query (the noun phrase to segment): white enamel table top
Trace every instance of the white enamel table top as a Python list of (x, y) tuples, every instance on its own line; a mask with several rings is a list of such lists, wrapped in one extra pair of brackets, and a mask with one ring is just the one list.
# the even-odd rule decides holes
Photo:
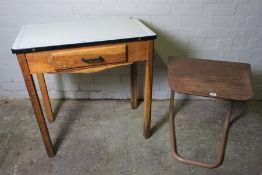
[(79, 22), (61, 23), (50, 24), (32, 25), (23, 26), (14, 43), (12, 49), (13, 53), (35, 51), (39, 49), (63, 46), (71, 46), (79, 44), (90, 44), (94, 43), (115, 41), (130, 40), (134, 39), (138, 40), (151, 37), (155, 40), (156, 34), (141, 22), (136, 19), (93, 19)]

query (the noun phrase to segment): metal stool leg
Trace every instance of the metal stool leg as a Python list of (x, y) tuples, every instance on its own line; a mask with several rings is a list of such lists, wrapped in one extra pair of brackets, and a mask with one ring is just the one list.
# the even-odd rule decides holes
[(175, 135), (174, 116), (174, 103), (175, 91), (171, 90), (170, 104), (169, 113), (169, 118), (170, 134), (170, 138), (172, 149), (172, 151), (174, 158), (183, 163), (198, 166), (208, 168), (215, 168), (222, 164), (224, 154), (227, 137), (229, 128), (230, 118), (233, 108), (233, 102), (231, 102), (231, 106), (229, 111), (227, 114), (224, 124), (222, 132), (221, 140), (218, 146), (217, 150), (216, 161), (211, 163), (204, 162), (193, 160), (183, 158), (177, 153), (176, 140)]

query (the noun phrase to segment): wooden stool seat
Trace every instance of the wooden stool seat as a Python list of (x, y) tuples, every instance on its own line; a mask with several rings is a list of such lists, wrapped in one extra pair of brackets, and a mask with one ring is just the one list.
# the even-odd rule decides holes
[(177, 92), (190, 94), (202, 96), (207, 96), (225, 99), (238, 100), (247, 100), (251, 98), (253, 94), (252, 92), (251, 69), (249, 64), (241, 63), (230, 62), (209, 60), (175, 57), (169, 57), (168, 72), (169, 87)]
[[(184, 163), (207, 168), (215, 168), (222, 164), (224, 154), (227, 136), (229, 128), (230, 118), (232, 113), (234, 100), (249, 100), (253, 96), (251, 76), (251, 69), (249, 64), (241, 63), (208, 60), (176, 57), (169, 57), (168, 64), (168, 80), (171, 91), (169, 114), (170, 136), (173, 154), (176, 159)], [(231, 100), (231, 105), (226, 117), (222, 131), (221, 140), (218, 146), (216, 160), (210, 163), (183, 158), (177, 152), (177, 148), (175, 135), (174, 114), (174, 102), (175, 92), (185, 93), (193, 95), (210, 97)]]

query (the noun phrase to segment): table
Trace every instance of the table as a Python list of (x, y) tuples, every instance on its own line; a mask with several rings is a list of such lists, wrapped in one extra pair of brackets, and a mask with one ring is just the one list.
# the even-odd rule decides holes
[(154, 41), (157, 35), (137, 19), (98, 19), (83, 21), (66, 23), (31, 25), (23, 26), (14, 43), (12, 49), (12, 53), (16, 54), (30, 98), (45, 147), (49, 157), (54, 157), (55, 155), (48, 129), (46, 124), (32, 74), (36, 73), (48, 121), (53, 122), (54, 118), (44, 77), (44, 73), (87, 73), (96, 72), (111, 68), (130, 65), (131, 102), (132, 109), (136, 109), (138, 105), (137, 100), (138, 96), (137, 87), (137, 62), (141, 61), (145, 62), (144, 104), (144, 138), (150, 138), (151, 109), (152, 89), (152, 76)]

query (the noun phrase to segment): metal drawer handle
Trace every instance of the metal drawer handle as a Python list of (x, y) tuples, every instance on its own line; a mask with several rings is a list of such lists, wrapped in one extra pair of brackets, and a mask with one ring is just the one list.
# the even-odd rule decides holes
[(96, 58), (81, 58), (81, 62), (88, 63), (102, 62), (104, 61), (103, 57), (101, 56), (100, 56)]

